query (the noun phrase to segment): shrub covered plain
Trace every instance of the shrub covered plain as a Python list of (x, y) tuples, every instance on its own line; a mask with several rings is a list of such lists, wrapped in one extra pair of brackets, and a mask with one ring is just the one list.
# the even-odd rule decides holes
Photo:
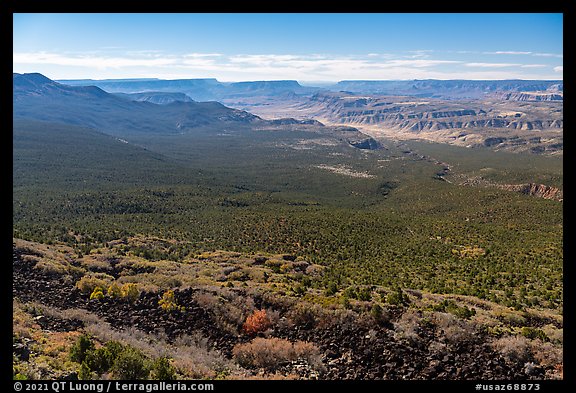
[[(427, 143), (383, 141), (383, 148), (376, 150), (359, 149), (337, 138), (328, 138), (313, 128), (273, 129), (198, 130), (180, 135), (133, 134), (122, 140), (87, 128), (43, 122), (15, 121), (13, 143), (13, 237), (54, 247), (66, 247), (71, 258), (81, 261), (103, 255), (136, 260), (140, 265), (153, 267), (144, 279), (145, 269), (133, 277), (140, 290), (159, 290), (159, 300), (168, 290), (181, 290), (187, 286), (214, 285), (221, 289), (255, 286), (277, 296), (287, 296), (311, 308), (352, 310), (380, 322), (393, 321), (397, 334), (413, 335), (410, 314), (423, 326), (430, 323), (440, 326), (475, 321), (483, 325), (500, 354), (534, 362), (533, 355), (522, 355), (519, 348), (549, 345), (549, 354), (562, 347), (561, 332), (563, 308), (563, 203), (494, 188), (459, 185), (451, 176), (485, 176), (496, 183), (536, 182), (562, 188), (562, 157), (497, 152)], [(235, 359), (243, 368), (266, 368), (265, 354), (277, 347), (285, 355), (272, 354), (273, 371), (302, 352), (316, 373), (325, 372), (317, 347), (289, 337), (269, 338), (238, 343), (223, 364)], [(212, 274), (200, 273), (189, 283), (185, 278), (153, 280), (172, 264), (189, 265), (193, 261), (218, 262), (218, 253), (232, 253), (263, 262), (262, 270), (220, 265)], [(148, 378), (161, 372), (188, 377), (196, 374), (175, 371), (160, 355), (148, 358), (136, 350), (121, 346), (126, 361), (142, 361)], [(111, 359), (100, 374), (80, 360), (82, 375), (96, 377), (104, 372), (121, 373)], [(237, 317), (235, 334), (242, 334), (242, 326), (258, 307), (247, 307)], [(205, 376), (240, 375), (229, 365)], [(316, 268), (319, 274), (298, 274), (300, 261)], [(80, 276), (90, 276), (91, 270), (80, 262)], [(398, 307), (406, 310), (400, 318), (390, 317)], [(187, 304), (177, 304), (174, 312), (187, 312)], [(102, 348), (112, 348), (114, 340), (102, 340)], [(492, 312), (490, 319), (480, 311), (483, 305)], [(546, 334), (544, 321), (555, 320)], [(102, 287), (102, 298), (108, 299), (109, 288)], [(296, 324), (306, 320), (289, 313)], [(550, 371), (560, 364), (548, 359)], [(512, 338), (525, 341), (513, 345)], [(89, 349), (94, 356), (105, 354)], [(28, 306), (17, 305), (23, 313)], [(263, 348), (256, 356), (250, 352)]]

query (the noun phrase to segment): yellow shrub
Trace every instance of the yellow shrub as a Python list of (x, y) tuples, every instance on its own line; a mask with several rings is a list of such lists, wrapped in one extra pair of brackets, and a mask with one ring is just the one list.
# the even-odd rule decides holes
[(104, 288), (108, 287), (108, 282), (103, 279), (88, 275), (84, 275), (76, 284), (76, 286), (83, 294), (91, 294), (97, 287)]
[(118, 284), (117, 283), (113, 283), (108, 287), (107, 292), (107, 294), (109, 297), (116, 298), (122, 297), (122, 291)]
[(159, 300), (159, 304), (162, 309), (169, 312), (174, 311), (178, 311), (182, 312), (186, 309), (184, 307), (177, 304), (174, 294), (174, 291), (170, 290), (167, 290), (163, 295), (162, 299)]
[(121, 294), (122, 298), (124, 298), (132, 302), (136, 301), (138, 299), (139, 295), (139, 291), (137, 285), (133, 283), (125, 283), (121, 288)]
[(97, 299), (97, 300), (101, 300), (104, 298), (103, 289), (100, 287), (96, 287), (93, 291), (90, 296), (90, 300)]

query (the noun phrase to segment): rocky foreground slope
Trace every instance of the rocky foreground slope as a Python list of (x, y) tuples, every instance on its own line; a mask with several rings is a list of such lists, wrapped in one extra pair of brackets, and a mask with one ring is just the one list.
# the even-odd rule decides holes
[[(561, 347), (539, 338), (514, 334), (514, 312), (505, 313), (490, 302), (404, 290), (397, 301), (376, 307), (374, 302), (352, 300), (346, 307), (315, 304), (280, 289), (282, 275), (303, 275), (314, 281), (322, 267), (287, 256), (249, 256), (223, 252), (207, 254), (185, 263), (152, 262), (117, 252), (122, 246), (137, 241), (129, 238), (128, 243), (116, 242), (94, 254), (79, 256), (65, 246), (50, 246), (16, 240), (13, 251), (14, 343), (14, 372), (32, 378), (77, 378), (80, 364), (68, 361), (68, 353), (79, 335), (88, 332), (101, 346), (113, 339), (138, 348), (152, 358), (163, 354), (171, 359), (179, 378), (217, 378), (242, 379), (253, 378), (340, 379), (446, 379), (519, 380), (560, 378), (562, 369)], [(562, 320), (531, 312), (523, 315), (524, 330), (532, 332), (562, 328)], [(138, 294), (132, 299), (108, 295), (96, 296), (97, 288), (88, 287), (89, 283), (124, 285), (137, 282)], [(172, 308), (162, 305), (169, 291), (173, 293)], [(266, 315), (257, 324), (252, 317), (260, 312)], [(175, 281), (175, 277), (186, 277), (192, 285)], [(254, 277), (242, 276), (249, 266)]]

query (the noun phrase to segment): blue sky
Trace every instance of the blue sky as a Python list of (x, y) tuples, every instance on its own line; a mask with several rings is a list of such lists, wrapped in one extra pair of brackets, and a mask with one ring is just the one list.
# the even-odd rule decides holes
[(164, 79), (213, 78), (224, 81), (295, 79), (303, 82), (360, 79), (563, 79), (563, 14), (362, 14), (358, 13), (302, 14), (281, 14), (13, 14), (13, 72), (40, 72), (53, 79), (160, 78)]

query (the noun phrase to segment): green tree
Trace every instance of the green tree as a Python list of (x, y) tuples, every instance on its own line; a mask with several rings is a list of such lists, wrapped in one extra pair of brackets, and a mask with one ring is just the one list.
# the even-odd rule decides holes
[(335, 294), (338, 290), (338, 286), (335, 282), (331, 281), (330, 281), (325, 291), (325, 295), (327, 296), (331, 296)]
[(175, 374), (176, 374), (175, 370), (171, 363), (169, 358), (165, 357), (160, 357), (154, 361), (151, 368), (152, 378), (159, 380), (175, 380), (176, 378)]
[(409, 303), (409, 299), (403, 292), (400, 288), (396, 288), (395, 290), (387, 295), (386, 300), (389, 304), (394, 305), (405, 305)]
[(90, 380), (94, 379), (94, 374), (91, 370), (89, 366), (88, 367), (87, 362), (83, 361), (81, 365), (78, 372), (78, 379), (83, 380)]
[(70, 359), (75, 362), (80, 363), (84, 362), (89, 351), (92, 351), (95, 347), (94, 343), (89, 335), (83, 333), (78, 339), (72, 347), (70, 351)]
[(140, 351), (130, 346), (126, 346), (119, 354), (115, 361), (112, 369), (115, 375), (118, 379), (131, 380), (138, 380), (145, 379), (148, 377), (150, 370), (147, 359)]

